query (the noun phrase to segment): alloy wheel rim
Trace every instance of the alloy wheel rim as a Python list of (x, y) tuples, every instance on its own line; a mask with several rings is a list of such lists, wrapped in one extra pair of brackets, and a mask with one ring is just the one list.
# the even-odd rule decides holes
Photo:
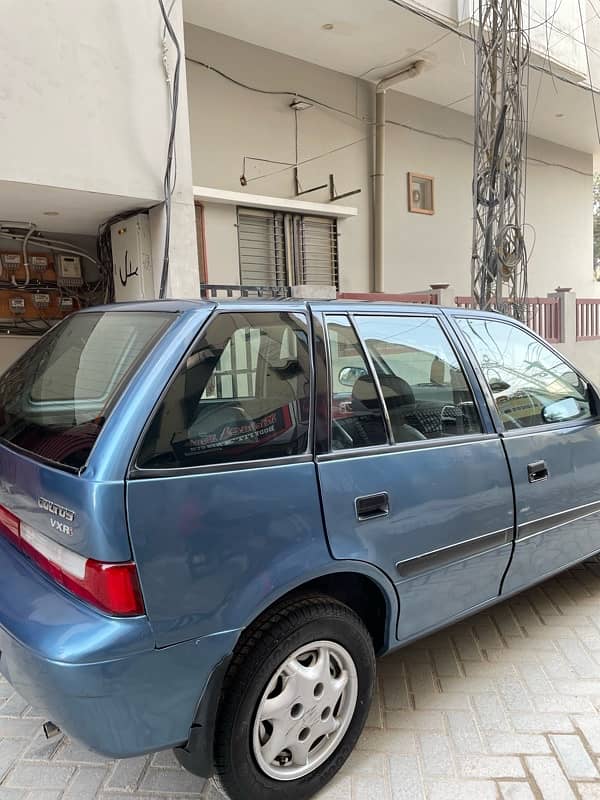
[(277, 780), (294, 780), (313, 772), (332, 755), (345, 735), (354, 713), (358, 695), (358, 675), (353, 659), (344, 647), (332, 641), (316, 641), (299, 647), (275, 670), (262, 695), (255, 715), (252, 733), (252, 749), (259, 768), (268, 776)]

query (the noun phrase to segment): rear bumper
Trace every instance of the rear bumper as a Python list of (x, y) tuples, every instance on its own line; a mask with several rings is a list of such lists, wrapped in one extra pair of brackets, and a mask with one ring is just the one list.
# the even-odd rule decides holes
[(112, 757), (127, 757), (181, 744), (187, 740), (205, 689), (214, 670), (232, 651), (238, 632), (225, 632), (156, 650), (151, 629), (146, 617), (118, 619), (102, 615), (58, 589), (8, 543), (0, 543), (0, 672), (28, 702), (46, 708), (50, 718), (66, 732), (102, 754)]

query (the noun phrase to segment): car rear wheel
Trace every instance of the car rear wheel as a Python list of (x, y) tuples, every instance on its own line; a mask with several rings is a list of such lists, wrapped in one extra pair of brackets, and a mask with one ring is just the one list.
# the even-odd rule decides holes
[(352, 750), (363, 728), (373, 694), (375, 662), (372, 640), (362, 621), (348, 606), (326, 597), (303, 598), (280, 608), (260, 621), (245, 637), (234, 656), (226, 678), (218, 715), (215, 737), (215, 766), (217, 783), (234, 800), (300, 800), (311, 797), (336, 774)]

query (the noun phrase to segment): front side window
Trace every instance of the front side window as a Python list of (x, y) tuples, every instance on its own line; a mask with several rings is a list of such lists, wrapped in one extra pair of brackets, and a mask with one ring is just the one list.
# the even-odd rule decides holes
[(306, 320), (304, 314), (237, 312), (218, 315), (188, 355), (155, 414), (144, 440), (138, 458), (138, 467), (150, 469), (184, 467), (298, 455), (307, 451), (310, 404), (309, 342)]
[(478, 413), (467, 381), (455, 354), (438, 321), (432, 317), (356, 315), (354, 319), (359, 333), (371, 356), (387, 408), (394, 440), (398, 443), (478, 433), (482, 430)]
[(520, 327), (503, 321), (473, 318), (462, 318), (457, 321), (475, 354), (492, 393), (501, 421), (506, 429), (515, 429), (572, 420), (583, 420), (592, 416), (588, 387), (584, 380), (558, 355), (539, 340)]

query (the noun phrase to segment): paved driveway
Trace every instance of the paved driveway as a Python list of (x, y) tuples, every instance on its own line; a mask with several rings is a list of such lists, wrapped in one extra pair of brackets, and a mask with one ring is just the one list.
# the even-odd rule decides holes
[[(355, 753), (335, 781), (319, 796), (319, 800), (465, 800), (600, 799), (600, 564), (598, 560), (566, 572), (534, 589), (380, 661), (378, 694), (365, 732)], [(46, 743), (40, 730), (44, 712), (29, 706), (0, 681), (0, 800), (162, 800), (202, 798), (218, 799), (216, 792), (179, 768), (169, 752), (118, 762), (108, 762), (62, 736)]]

